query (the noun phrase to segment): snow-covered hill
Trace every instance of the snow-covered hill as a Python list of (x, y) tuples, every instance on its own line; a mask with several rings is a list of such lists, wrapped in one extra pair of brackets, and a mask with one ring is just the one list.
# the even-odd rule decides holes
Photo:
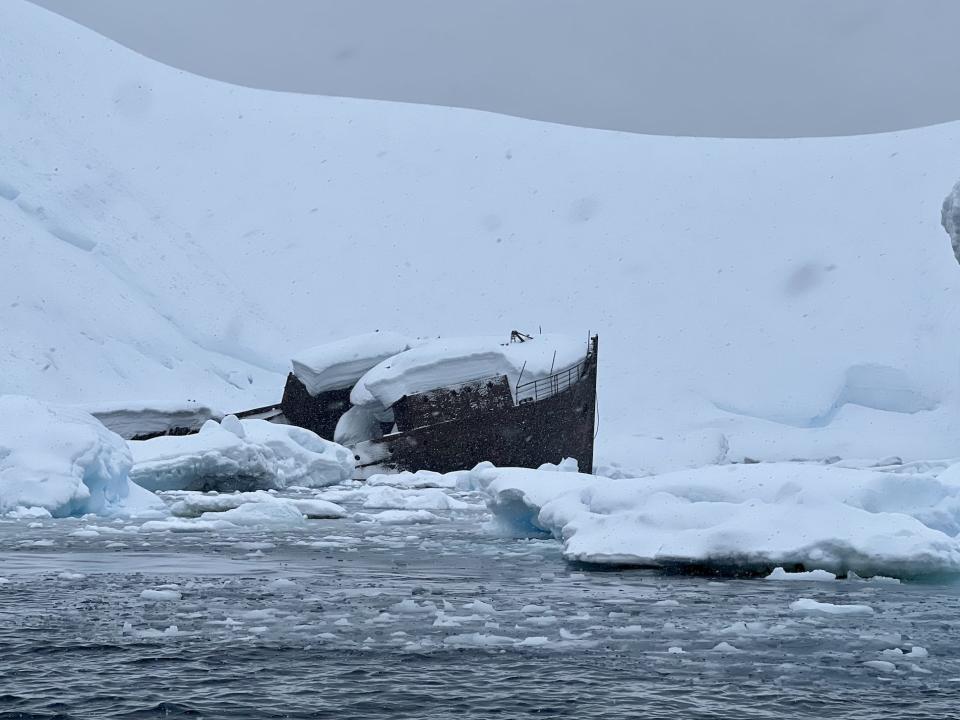
[(419, 335), (504, 333), (513, 329), (600, 335), (599, 459), (654, 469), (738, 458), (960, 456), (960, 274), (939, 221), (939, 205), (959, 174), (960, 124), (858, 138), (773, 141), (673, 139), (569, 128), (476, 112), (274, 93), (224, 85), (170, 69), (23, 1), (0, 4), (0, 329), (0, 390), (71, 402), (193, 398), (233, 410), (276, 400), (293, 351), (349, 334), (383, 328)]

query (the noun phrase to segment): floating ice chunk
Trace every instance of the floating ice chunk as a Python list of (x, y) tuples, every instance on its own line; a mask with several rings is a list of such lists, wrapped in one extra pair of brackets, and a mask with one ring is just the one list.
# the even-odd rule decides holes
[(677, 607), (681, 605), (677, 600), (671, 599), (665, 599), (653, 603), (654, 606), (669, 607)]
[(291, 594), (299, 592), (301, 590), (301, 586), (297, 583), (287, 578), (279, 578), (267, 583), (266, 587), (269, 592), (277, 594)]
[(436, 515), (426, 510), (386, 510), (378, 513), (355, 513), (353, 517), (360, 522), (372, 522), (387, 525), (424, 524), (437, 522), (441, 519)]
[(446, 647), (465, 648), (502, 647), (515, 645), (517, 641), (513, 638), (509, 637), (490, 634), (474, 633), (452, 635), (444, 638), (443, 643)]
[(667, 652), (671, 654), (684, 654), (682, 647), (676, 646), (672, 646), (668, 648)]
[(558, 632), (561, 639), (566, 640), (578, 640), (587, 638), (592, 636), (592, 633), (586, 632), (578, 634), (568, 630), (564, 628), (560, 628)]
[(526, 625), (541, 626), (551, 626), (557, 624), (558, 620), (555, 616), (545, 615), (547, 616), (530, 616), (522, 620), (521, 623)]
[(852, 571), (848, 571), (847, 576), (847, 580), (866, 581), (882, 584), (901, 584), (901, 579), (880, 575), (876, 575), (866, 578), (862, 577)]
[(269, 501), (248, 502), (225, 511), (207, 511), (195, 518), (171, 518), (163, 520), (153, 520), (143, 523), (139, 528), (141, 532), (213, 532), (225, 530), (260, 529), (281, 530), (302, 527), (307, 520), (292, 502), (271, 497)]
[(492, 615), (497, 613), (493, 605), (478, 599), (464, 605), (464, 609), (473, 611), (477, 613), (488, 615)]
[(859, 604), (842, 605), (825, 602), (820, 602), (807, 598), (802, 598), (790, 604), (791, 611), (797, 614), (808, 615), (847, 616), (869, 616), (874, 614), (873, 608), (867, 605)]
[(128, 477), (132, 462), (130, 452), (122, 438), (109, 430), (97, 419), (80, 409), (54, 405), (22, 396), (2, 395), (0, 399), (0, 514), (16, 518), (43, 517), (43, 510), (55, 517), (89, 514), (121, 514), (163, 506), (157, 498), (137, 488), (132, 492)]
[(149, 601), (178, 601), (183, 597), (179, 591), (172, 589), (145, 589), (140, 594), (140, 598)]
[(58, 574), (59, 579), (70, 581), (77, 581), (82, 580), (86, 578), (85, 574), (68, 571), (64, 571)]
[(284, 488), (290, 485), (318, 487), (335, 484), (350, 478), (354, 468), (353, 456), (346, 448), (328, 441), (305, 429), (258, 420), (241, 420), (228, 416), (221, 425), (210, 419), (197, 434), (180, 437), (164, 436), (145, 441), (130, 442), (134, 463), (130, 478), (140, 485), (152, 490), (239, 490)]
[[(154, 639), (175, 637), (180, 634), (178, 626), (174, 625), (171, 625), (163, 630), (148, 628), (143, 630), (135, 631), (136, 636), (142, 639)], [(127, 624), (126, 622), (123, 629), (128, 632)]]
[(204, 521), (225, 522), (238, 527), (279, 529), (286, 529), (300, 527), (306, 522), (303, 514), (290, 502), (274, 502), (272, 503), (249, 503), (221, 513), (203, 513), (199, 520)]
[(293, 372), (313, 396), (326, 391), (352, 387), (364, 373), (382, 361), (409, 349), (412, 344), (411, 340), (395, 332), (379, 331), (345, 338), (301, 351), (292, 360)]
[(180, 495), (178, 500), (171, 505), (170, 510), (172, 514), (178, 517), (198, 517), (205, 512), (221, 512), (235, 508), (247, 503), (256, 502), (276, 502), (275, 498), (271, 495), (262, 491), (248, 492), (204, 494), (196, 492), (187, 492)]
[(418, 604), (413, 598), (407, 598), (390, 607), (390, 610), (395, 613), (406, 614), (436, 614), (437, 610), (436, 605), (432, 602), (427, 601), (422, 604)]
[(764, 579), (769, 580), (794, 581), (834, 581), (837, 579), (835, 574), (824, 570), (816, 569), (810, 571), (800, 572), (787, 572), (781, 567), (777, 567)]
[(727, 653), (738, 653), (742, 651), (734, 646), (724, 641), (719, 643), (711, 649), (716, 652)]
[(335, 519), (342, 518), (347, 516), (347, 512), (343, 507), (332, 502), (316, 499), (289, 499), (286, 501), (293, 505), (308, 518), (313, 519)]
[(377, 486), (368, 489), (362, 507), (367, 508), (380, 508), (410, 510), (462, 510), (472, 508), (470, 504), (452, 497), (440, 489), (400, 490), (386, 486)]
[(517, 643), (517, 647), (541, 647), (549, 644), (550, 642), (549, 638), (545, 636), (534, 636), (528, 637)]
[(438, 488), (455, 489), (459, 478), (467, 474), (467, 471), (459, 471), (443, 474), (422, 470), (415, 473), (405, 471), (394, 474), (379, 474), (371, 476), (365, 483), (369, 486), (391, 486), (404, 489), (415, 489)]
[(870, 661), (863, 662), (863, 666), (885, 673), (891, 673), (896, 671), (896, 667), (894, 663), (880, 660), (874, 660)]
[(527, 614), (537, 614), (544, 613), (550, 611), (550, 607), (541, 605), (531, 604), (527, 604), (520, 609), (520, 612)]
[(904, 657), (918, 659), (927, 658), (929, 654), (925, 647), (918, 646), (914, 646)]

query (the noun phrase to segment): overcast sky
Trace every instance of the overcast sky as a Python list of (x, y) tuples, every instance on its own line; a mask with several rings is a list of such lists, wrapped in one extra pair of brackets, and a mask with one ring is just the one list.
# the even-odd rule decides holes
[(960, 62), (960, 2), (953, 0), (406, 0), (35, 0), (144, 54), (180, 68), (230, 82), (271, 89), (471, 107), (570, 124), (653, 133), (728, 136), (784, 136), (846, 134), (913, 127), (960, 118), (960, 94), (955, 83)]

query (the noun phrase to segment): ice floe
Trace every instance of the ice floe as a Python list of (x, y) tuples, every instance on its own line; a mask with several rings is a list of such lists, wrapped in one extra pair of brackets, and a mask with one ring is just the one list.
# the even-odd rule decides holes
[[(491, 511), (503, 522), (521, 531), (550, 532), (564, 543), (564, 556), (570, 560), (604, 564), (654, 566), (707, 566), (734, 571), (770, 572), (774, 567), (797, 567), (834, 573), (852, 571), (861, 575), (892, 575), (902, 577), (960, 571), (960, 545), (956, 536), (960, 514), (960, 468), (950, 468), (937, 476), (920, 476), (800, 463), (772, 463), (766, 464), (713, 466), (643, 478), (614, 480), (577, 473), (482, 466), (472, 471), (470, 483), (485, 490)], [(818, 573), (803, 579), (822, 579), (828, 576)], [(771, 579), (788, 579), (776, 571)]]
[(863, 604), (837, 604), (826, 602), (821, 602), (808, 598), (802, 598), (790, 604), (790, 610), (794, 613), (804, 615), (839, 616), (869, 616), (874, 614), (873, 608)]
[(308, 430), (292, 426), (276, 424), (261, 420), (238, 420), (233, 416), (227, 416), (221, 423), (211, 420), (206, 422), (198, 434), (179, 437), (167, 436), (130, 443), (134, 462), (130, 477), (136, 483), (151, 490), (191, 489), (196, 490), (248, 490), (260, 488), (284, 488), (291, 485), (318, 487), (335, 484), (351, 477), (354, 467), (353, 455), (346, 448), (321, 438)]

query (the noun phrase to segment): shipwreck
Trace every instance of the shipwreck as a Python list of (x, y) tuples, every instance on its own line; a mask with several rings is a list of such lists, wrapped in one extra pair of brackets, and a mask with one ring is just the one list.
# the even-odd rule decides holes
[[(359, 479), (381, 472), (429, 470), (444, 472), (470, 468), (485, 460), (500, 466), (536, 467), (574, 457), (579, 467), (589, 472), (593, 465), (599, 337), (588, 334), (586, 342), (561, 335), (528, 335), (515, 331), (508, 338), (490, 337), (413, 339), (387, 331), (355, 336), (305, 350), (294, 357), (280, 403), (236, 413), (240, 418), (256, 418), (303, 427), (352, 449)], [(138, 438), (195, 432), (207, 416), (197, 412), (196, 423), (156, 422), (137, 431), (128, 418), (124, 435)]]

